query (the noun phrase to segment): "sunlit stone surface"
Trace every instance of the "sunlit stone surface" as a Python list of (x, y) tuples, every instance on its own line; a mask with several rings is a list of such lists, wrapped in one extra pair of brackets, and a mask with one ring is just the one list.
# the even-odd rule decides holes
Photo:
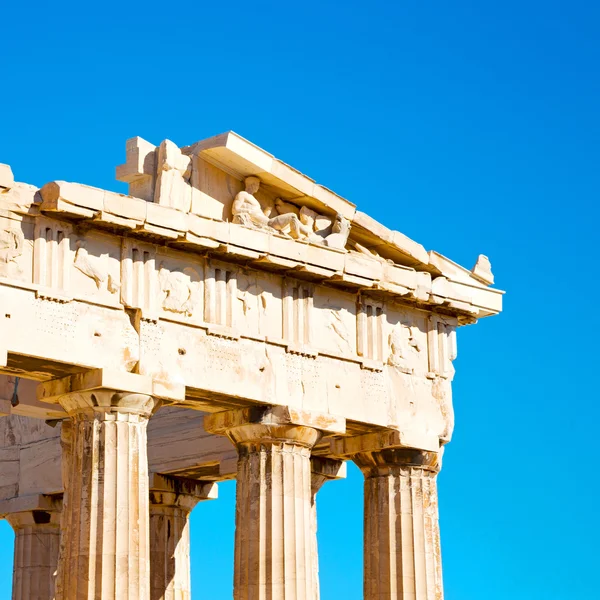
[(365, 599), (440, 600), (443, 596), (436, 478), (444, 445), (451, 440), (454, 424), (451, 386), (458, 328), (502, 311), (502, 293), (494, 288), (490, 259), (475, 253), (469, 270), (374, 220), (351, 203), (231, 131), (180, 149), (167, 139), (156, 145), (137, 137), (127, 141), (125, 163), (117, 167), (117, 179), (129, 184), (129, 196), (65, 181), (50, 181), (39, 189), (16, 181), (8, 164), (0, 167), (0, 513), (16, 530), (13, 598), (69, 600), (188, 600), (190, 595), (188, 515), (199, 500), (216, 498), (216, 481), (237, 478), (236, 545), (233, 575), (235, 600), (319, 600), (316, 494), (325, 481), (345, 476), (344, 461), (356, 461), (365, 475)]

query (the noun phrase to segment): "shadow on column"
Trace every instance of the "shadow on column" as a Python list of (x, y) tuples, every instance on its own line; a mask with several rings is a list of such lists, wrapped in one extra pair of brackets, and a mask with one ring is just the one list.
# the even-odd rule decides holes
[(150, 576), (151, 600), (191, 600), (190, 548), (189, 515), (196, 504), (202, 500), (217, 498), (217, 486), (213, 483), (152, 474), (150, 479)]

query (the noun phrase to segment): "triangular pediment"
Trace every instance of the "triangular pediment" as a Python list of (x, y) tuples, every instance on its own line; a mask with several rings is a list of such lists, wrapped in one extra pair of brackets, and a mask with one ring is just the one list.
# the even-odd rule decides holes
[(300, 207), (305, 206), (328, 215), (339, 213), (352, 223), (349, 237), (351, 250), (357, 245), (383, 258), (402, 265), (478, 285), (494, 283), (491, 273), (472, 272), (434, 251), (429, 252), (420, 244), (400, 232), (391, 230), (365, 213), (357, 209), (355, 204), (342, 197), (235, 133), (230, 131), (201, 141), (182, 149), (183, 153), (198, 156), (241, 180), (251, 176), (258, 177), (264, 187), (269, 189), (272, 194)]
[(39, 191), (11, 180), (4, 188), (9, 191), (15, 214), (38, 212), (83, 223), (88, 227), (121, 231), (177, 248), (206, 252), (221, 258), (357, 291), (394, 298), (458, 316), (464, 323), (500, 312), (503, 293), (490, 287), (493, 281), (489, 260), (481, 254), (473, 269), (466, 268), (377, 221), (340, 196), (233, 132), (228, 132), (182, 148), (167, 140), (156, 146), (139, 137), (126, 141), (126, 163), (117, 167), (117, 179), (129, 183), (129, 195), (118, 194), (79, 184), (51, 181)]
[[(476, 284), (491, 283), (490, 279), (473, 276), (471, 272), (437, 253), (428, 252), (422, 245), (399, 232), (391, 230), (357, 208), (355, 204), (337, 194), (234, 132), (230, 131), (201, 141), (181, 149), (182, 154), (204, 161), (241, 182), (248, 177), (257, 177), (261, 183), (260, 192), (272, 199), (279, 198), (299, 208), (304, 206), (325, 216), (333, 217), (338, 213), (351, 222), (350, 240), (385, 259), (391, 260), (398, 264), (429, 272), (435, 275), (451, 275)], [(128, 143), (149, 152), (155, 148), (139, 138), (135, 138)], [(120, 176), (120, 180), (129, 181), (127, 177)], [(223, 220), (230, 220), (225, 212)]]

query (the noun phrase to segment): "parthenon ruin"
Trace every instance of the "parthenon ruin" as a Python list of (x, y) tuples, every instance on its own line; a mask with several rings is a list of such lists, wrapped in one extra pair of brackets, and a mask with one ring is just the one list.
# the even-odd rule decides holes
[(129, 185), (129, 196), (62, 180), (39, 187), (15, 182), (9, 165), (0, 165), (0, 512), (15, 531), (13, 600), (190, 600), (189, 514), (198, 502), (216, 498), (218, 481), (237, 480), (234, 585), (235, 600), (319, 600), (316, 496), (324, 482), (345, 476), (345, 461), (355, 461), (364, 475), (364, 599), (369, 600), (442, 600), (443, 593), (436, 479), (454, 424), (451, 392), (457, 328), (502, 311), (502, 292), (495, 289), (489, 260), (481, 254), (470, 270), (373, 220), (349, 202), (231, 131), (182, 148), (167, 140), (156, 146), (138, 137), (127, 141), (125, 163), (116, 168), (117, 179)]

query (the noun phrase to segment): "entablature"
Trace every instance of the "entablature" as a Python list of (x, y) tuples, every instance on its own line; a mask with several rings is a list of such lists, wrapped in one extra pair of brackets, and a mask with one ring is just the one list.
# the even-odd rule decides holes
[(235, 134), (228, 133), (182, 149), (166, 139), (157, 147), (137, 137), (127, 142), (127, 162), (116, 170), (119, 180), (129, 182), (131, 196), (73, 183), (53, 181), (39, 189), (15, 182), (9, 168), (0, 171), (0, 371), (44, 381), (102, 368), (151, 378), (154, 396), (209, 412), (262, 404), (279, 404), (341, 416), (358, 426), (413, 430), (446, 443), (452, 432), (451, 382), (456, 351), (455, 328), (501, 311), (503, 293), (488, 286), (493, 280), (488, 259), (482, 256), (471, 271), (372, 220), (350, 203)]
[[(20, 192), (18, 204), (12, 199), (12, 190), (0, 195), (0, 217), (5, 223), (3, 231), (4, 245), (16, 255), (0, 266), (0, 277), (9, 275), (24, 248), (25, 230), (34, 228), (29, 237), (37, 257), (33, 281), (41, 287), (69, 287), (64, 281), (50, 281), (45, 260), (64, 261), (73, 251), (80, 256), (80, 263), (91, 253), (85, 243), (88, 236), (105, 234), (127, 239), (130, 246), (142, 245), (145, 258), (155, 253), (158, 247), (166, 247), (264, 270), (276, 272), (342, 289), (375, 294), (458, 317), (465, 324), (500, 311), (502, 306), (502, 292), (482, 285), (456, 268), (446, 276), (418, 270), (358, 252), (334, 248), (304, 240), (297, 240), (281, 234), (257, 230), (235, 223), (216, 221), (190, 213), (185, 214), (175, 209), (83, 185), (52, 181), (40, 190), (15, 188)], [(65, 267), (58, 262), (55, 274), (57, 278), (64, 276)], [(122, 256), (127, 261), (126, 248), (123, 242)], [(107, 278), (106, 287), (111, 288), (111, 282)], [(436, 255), (437, 264), (444, 262)], [(121, 246), (118, 240), (112, 246)]]

